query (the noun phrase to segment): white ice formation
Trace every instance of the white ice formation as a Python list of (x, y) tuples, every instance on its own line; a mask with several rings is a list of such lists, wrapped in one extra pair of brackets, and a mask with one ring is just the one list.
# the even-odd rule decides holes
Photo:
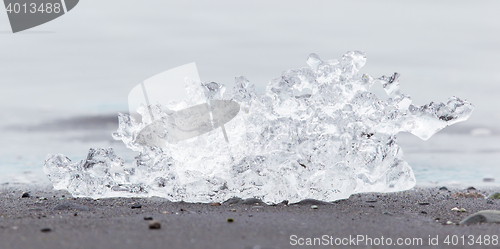
[[(164, 197), (172, 201), (201, 202), (223, 201), (232, 197), (258, 198), (267, 203), (276, 203), (286, 200), (294, 202), (309, 198), (330, 201), (346, 198), (355, 193), (366, 192), (390, 192), (411, 189), (416, 183), (411, 167), (402, 159), (402, 151), (396, 142), (396, 135), (400, 132), (409, 132), (425, 140), (448, 125), (466, 120), (474, 109), (471, 103), (453, 96), (445, 103), (432, 103), (421, 106), (413, 105), (409, 96), (400, 92), (398, 74), (376, 78), (358, 72), (366, 61), (365, 53), (356, 51), (345, 54), (341, 60), (322, 61), (316, 54), (311, 54), (307, 60), (308, 68), (288, 70), (280, 77), (270, 81), (264, 94), (257, 93), (244, 77), (236, 77), (236, 87), (226, 93), (224, 85), (214, 83), (186, 82), (189, 99), (166, 106), (152, 106), (153, 116), (167, 117), (172, 110), (178, 110), (214, 99), (236, 101), (241, 108), (237, 116), (225, 125), (229, 139), (228, 144), (219, 130), (214, 130), (194, 138), (160, 147), (143, 146), (136, 141), (136, 137), (143, 128), (152, 122), (150, 113), (145, 106), (140, 111), (143, 123), (138, 123), (128, 115), (119, 113), (119, 129), (112, 135), (115, 139), (123, 141), (127, 147), (140, 153), (132, 164), (127, 164), (110, 149), (91, 149), (86, 159), (75, 163), (63, 155), (48, 155), (44, 166), (44, 170), (56, 189), (65, 189), (77, 197), (101, 198), (106, 197), (155, 196)], [(385, 101), (369, 91), (373, 84), (381, 84), (389, 96)]]

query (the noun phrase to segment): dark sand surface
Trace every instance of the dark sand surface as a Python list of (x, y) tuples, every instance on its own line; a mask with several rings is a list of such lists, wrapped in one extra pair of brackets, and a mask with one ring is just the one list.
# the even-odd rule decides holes
[[(56, 191), (49, 188), (40, 188), (3, 185), (0, 189), (0, 249), (19, 248), (227, 248), (288, 248), (315, 247), (293, 245), (300, 238), (321, 238), (326, 235), (334, 238), (356, 238), (359, 234), (374, 239), (383, 237), (386, 243), (390, 238), (395, 245), (399, 238), (422, 238), (422, 244), (414, 248), (499, 248), (477, 244), (478, 236), (492, 235), (500, 236), (500, 224), (481, 224), (466, 226), (456, 224), (469, 215), (482, 210), (500, 210), (500, 199), (489, 203), (484, 198), (452, 197), (459, 192), (467, 194), (467, 190), (452, 189), (448, 191), (436, 188), (420, 189), (394, 193), (370, 193), (353, 195), (348, 199), (325, 204), (310, 202), (294, 205), (281, 204), (273, 206), (237, 203), (214, 206), (209, 204), (173, 203), (161, 198), (115, 198), (95, 200), (84, 198), (74, 198), (64, 191)], [(446, 247), (445, 241), (447, 235), (465, 236), (465, 246), (459, 238), (458, 245)], [(149, 220), (144, 217), (151, 217), (161, 222), (161, 229), (148, 229)], [(348, 248), (386, 248), (389, 246), (366, 246), (364, 241)], [(60, 204), (74, 204), (71, 211), (53, 209)], [(429, 237), (438, 239), (439, 246), (429, 246)], [(487, 195), (500, 189), (473, 191)], [(475, 245), (469, 246), (469, 235), (475, 236)], [(451, 211), (453, 207), (466, 208), (466, 212)], [(31, 198), (21, 198), (24, 191), (30, 192)], [(338, 248), (343, 246), (320, 246), (316, 248)], [(141, 208), (130, 208), (137, 203), (141, 203)], [(389, 247), (396, 248), (407, 247), (394, 245)], [(297, 240), (289, 239), (295, 234)], [(228, 222), (227, 218), (232, 218), (234, 222)], [(310, 207), (316, 204), (317, 210)], [(51, 230), (43, 232), (46, 227)], [(446, 225), (448, 221), (455, 223)]]

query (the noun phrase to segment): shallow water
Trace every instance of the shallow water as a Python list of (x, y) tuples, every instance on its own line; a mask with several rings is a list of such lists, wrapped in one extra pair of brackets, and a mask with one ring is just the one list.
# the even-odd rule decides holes
[[(441, 133), (436, 135), (427, 141), (421, 141), (409, 134), (400, 134), (398, 141), (404, 152), (404, 159), (411, 165), (417, 180), (417, 186), (438, 186), (442, 185), (459, 187), (476, 186), (487, 187), (500, 185), (500, 167), (497, 166), (500, 159), (500, 137), (496, 135), (494, 136), (475, 136), (468, 134)], [(488, 181), (491, 177), (495, 181)]]

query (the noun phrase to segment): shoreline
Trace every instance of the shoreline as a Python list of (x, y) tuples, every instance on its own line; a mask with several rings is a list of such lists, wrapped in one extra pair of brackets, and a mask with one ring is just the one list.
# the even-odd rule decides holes
[[(310, 200), (306, 200), (294, 205), (279, 204), (275, 205), (256, 204), (256, 200), (239, 201), (235, 199), (219, 204), (174, 202), (159, 197), (139, 198), (108, 198), (95, 200), (88, 198), (73, 198), (65, 191), (54, 190), (50, 188), (36, 187), (23, 189), (0, 186), (0, 239), (6, 248), (140, 248), (296, 248), (300, 241), (306, 243), (309, 237), (311, 242), (326, 235), (335, 246), (335, 239), (362, 236), (366, 238), (392, 239), (395, 244), (398, 238), (421, 238), (423, 245), (414, 246), (420, 248), (432, 247), (429, 240), (438, 237), (441, 248), (446, 237), (456, 236), (500, 236), (500, 224), (457, 225), (461, 220), (474, 213), (484, 210), (500, 210), (500, 200), (489, 201), (484, 198), (473, 198), (465, 193), (477, 193), (487, 196), (493, 192), (500, 192), (500, 188), (471, 190), (428, 188), (416, 188), (402, 192), (353, 194), (347, 199), (326, 203)], [(157, 220), (161, 225), (161, 229), (148, 229), (149, 219)], [(362, 248), (374, 248), (360, 242), (356, 245)], [(452, 211), (453, 207), (464, 208), (466, 212)], [(456, 248), (472, 247), (466, 244), (449, 247)], [(332, 244), (322, 245), (318, 248), (332, 248)], [(23, 192), (29, 192), (30, 197), (22, 198)]]

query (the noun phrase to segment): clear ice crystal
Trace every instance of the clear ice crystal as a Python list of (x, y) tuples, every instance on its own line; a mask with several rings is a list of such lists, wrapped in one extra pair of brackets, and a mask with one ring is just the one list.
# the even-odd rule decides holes
[[(166, 106), (152, 105), (151, 112), (156, 117), (166, 117), (174, 111), (213, 99), (236, 101), (241, 106), (238, 115), (225, 125), (230, 143), (226, 142), (219, 129), (173, 144), (167, 143), (165, 147), (144, 146), (137, 142), (137, 136), (152, 120), (147, 107), (143, 106), (137, 111), (142, 115), (142, 123), (138, 123), (129, 115), (119, 113), (119, 128), (113, 135), (114, 139), (123, 141), (127, 147), (140, 153), (129, 166), (110, 149), (91, 149), (87, 158), (79, 162), (74, 162), (62, 155), (48, 155), (43, 168), (56, 189), (65, 189), (77, 197), (160, 196), (172, 201), (205, 202), (221, 201), (234, 197), (262, 199), (265, 203), (276, 203), (286, 200), (294, 202), (309, 198), (327, 201), (348, 198), (351, 194), (363, 192), (394, 192), (412, 188), (416, 181), (410, 166), (402, 159), (403, 152), (396, 142), (396, 135), (400, 132), (409, 132), (425, 140), (448, 125), (466, 120), (473, 110), (473, 105), (454, 96), (445, 103), (432, 103), (422, 106), (413, 105), (409, 96), (399, 91), (399, 74), (377, 78), (357, 73), (367, 60), (363, 52), (356, 51), (345, 54), (341, 60), (322, 61), (317, 54), (311, 54), (307, 60), (308, 68), (288, 70), (280, 77), (270, 81), (264, 94), (258, 93), (245, 77), (236, 77), (236, 87), (226, 93), (224, 85), (213, 82), (201, 83), (187, 80), (186, 87), (189, 98)], [(388, 95), (386, 100), (380, 99), (369, 90), (374, 83), (382, 85)]]

